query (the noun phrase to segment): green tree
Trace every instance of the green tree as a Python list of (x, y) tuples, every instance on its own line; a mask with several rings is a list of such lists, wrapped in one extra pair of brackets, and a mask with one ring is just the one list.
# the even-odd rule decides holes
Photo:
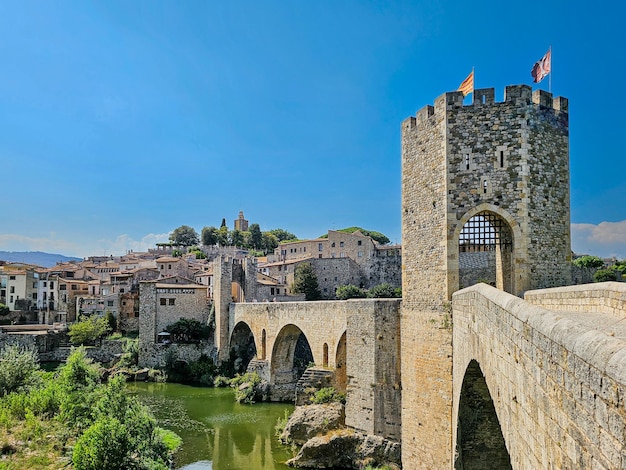
[(341, 286), (336, 289), (336, 298), (340, 300), (344, 300), (352, 298), (366, 298), (366, 292), (362, 289), (354, 285), (347, 285)]
[(602, 268), (604, 265), (604, 261), (600, 258), (596, 256), (586, 255), (575, 259), (572, 263), (576, 266), (582, 268)]
[(280, 228), (276, 228), (278, 229), (273, 229), (268, 232), (276, 237), (279, 243), (285, 241), (289, 240), (292, 241), (297, 240), (297, 239), (296, 235), (285, 230)]
[(259, 224), (250, 224), (249, 230), (250, 234), (250, 238), (249, 243), (253, 249), (259, 250), (263, 248), (263, 242), (262, 233)]
[(0, 315), (5, 316), (9, 314), (10, 312), (10, 311), (9, 307), (4, 304), (0, 303)]
[(105, 317), (109, 331), (113, 332), (117, 331), (117, 320), (116, 318), (111, 311), (107, 310), (105, 313)]
[(242, 247), (244, 244), (244, 237), (242, 232), (238, 230), (234, 230), (230, 232), (229, 237), (229, 242), (231, 246)]
[(193, 246), (188, 249), (188, 253), (190, 253), (194, 255), (196, 259), (206, 259), (207, 257), (205, 253), (197, 246)]
[(217, 243), (221, 246), (228, 246), (229, 240), (229, 233), (228, 229), (224, 224), (217, 232)]
[(307, 262), (308, 263), (301, 263), (296, 267), (294, 275), (294, 283), (291, 290), (295, 293), (304, 293), (306, 301), (317, 300), (321, 299), (321, 294), (317, 278), (312, 268), (311, 264)]
[(187, 343), (196, 343), (203, 339), (207, 339), (210, 333), (208, 325), (202, 324), (199, 320), (184, 318), (180, 318), (180, 319), (166, 327), (166, 331), (172, 334), (174, 342)]
[(373, 287), (368, 291), (367, 296), (370, 298), (397, 298), (401, 297), (401, 290), (392, 286), (388, 283), (384, 283)]
[(269, 232), (262, 232), (262, 247), (266, 254), (267, 253), (273, 252), (276, 247), (278, 247), (279, 242), (275, 235)]
[(9, 345), (2, 348), (0, 352), (0, 395), (6, 395), (13, 392), (26, 390), (39, 383), (39, 377), (37, 373), (39, 369), (37, 353), (33, 350), (15, 345)]
[(208, 226), (210, 227), (205, 226), (201, 232), (201, 239), (202, 245), (207, 246), (218, 245), (218, 237), (217, 233), (218, 229), (213, 226)]
[(110, 328), (106, 318), (95, 315), (77, 322), (69, 326), (68, 333), (71, 342), (76, 345), (80, 345), (94, 342), (110, 332)]
[(593, 282), (598, 282), (617, 281), (618, 279), (616, 274), (618, 271), (608, 268), (610, 269), (599, 269), (594, 273), (593, 278)]
[(169, 236), (169, 240), (173, 243), (178, 245), (187, 246), (197, 245), (199, 242), (199, 238), (197, 232), (191, 227), (186, 225), (182, 225), (174, 230)]

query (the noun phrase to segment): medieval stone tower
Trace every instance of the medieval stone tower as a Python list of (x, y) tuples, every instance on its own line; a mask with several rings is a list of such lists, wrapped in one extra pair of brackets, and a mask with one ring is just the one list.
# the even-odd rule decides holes
[(449, 306), (452, 293), (460, 288), (459, 269), (469, 258), (489, 264), (490, 282), (500, 289), (518, 295), (529, 289), (565, 285), (571, 283), (569, 180), (568, 101), (540, 90), (533, 92), (530, 86), (507, 86), (504, 102), (495, 102), (493, 89), (475, 89), (472, 104), (464, 107), (461, 92), (446, 93), (402, 123), (402, 225), (403, 266), (402, 347), (402, 434), (403, 464), (412, 468), (452, 468), (452, 321)]

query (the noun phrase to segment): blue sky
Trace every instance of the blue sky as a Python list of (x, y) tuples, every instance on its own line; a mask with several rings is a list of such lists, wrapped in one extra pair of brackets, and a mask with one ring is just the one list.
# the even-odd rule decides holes
[[(263, 229), (284, 228), (303, 238), (313, 238), (331, 229), (357, 225), (384, 233), (395, 242), (401, 242), (400, 199), (400, 122), (446, 91), (453, 91), (475, 66), (477, 88), (495, 87), (497, 100), (502, 100), (506, 84), (531, 84), (530, 69), (552, 44), (553, 94), (568, 97), (570, 105), (571, 216), (574, 251), (626, 258), (625, 176), (623, 90), (626, 82), (624, 4), (614, 1), (610, 10), (580, 2), (334, 1), (73, 1), (22, 1), (0, 2), (0, 251), (42, 250), (80, 257), (146, 249), (184, 223), (197, 229), (227, 220), (230, 228), (240, 209)], [(534, 88), (548, 89), (548, 79)]]

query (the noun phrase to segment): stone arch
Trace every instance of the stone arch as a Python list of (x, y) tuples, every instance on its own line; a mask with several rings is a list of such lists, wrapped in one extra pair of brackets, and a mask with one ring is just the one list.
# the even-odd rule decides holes
[(510, 293), (516, 293), (519, 289), (521, 284), (518, 280), (518, 272), (521, 268), (523, 256), (521, 252), (521, 230), (518, 223), (508, 212), (493, 204), (483, 203), (465, 213), (455, 227), (453, 238), (458, 255), (456, 278), (460, 287), (467, 287), (481, 281), (486, 282), (500, 289)]
[(272, 397), (279, 397), (279, 400), (293, 400), (295, 396), (295, 389), (298, 379), (301, 377), (309, 363), (314, 361), (312, 351), (308, 340), (300, 328), (293, 324), (289, 324), (282, 327), (275, 339), (271, 357), (270, 376), (270, 380), (273, 387)]
[(510, 458), (502, 432), (493, 401), (480, 366), (476, 360), (472, 360), (467, 367), (460, 392), (458, 413), (457, 430), (456, 455), (454, 465), (455, 470), (485, 470), (495, 468), (506, 470), (512, 468)]
[(233, 361), (235, 372), (245, 372), (250, 361), (257, 356), (257, 350), (254, 336), (249, 326), (246, 322), (240, 321), (235, 327), (232, 332), (231, 335), (229, 347), (231, 358)]
[(344, 331), (338, 342), (336, 353), (335, 364), (335, 377), (336, 389), (340, 392), (345, 393), (347, 389), (347, 370), (346, 363), (347, 361), (346, 332)]

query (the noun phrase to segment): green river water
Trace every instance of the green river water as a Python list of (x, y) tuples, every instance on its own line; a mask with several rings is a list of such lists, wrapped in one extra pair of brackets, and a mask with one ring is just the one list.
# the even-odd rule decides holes
[(162, 427), (175, 431), (183, 440), (182, 447), (176, 455), (174, 468), (189, 470), (221, 470), (226, 469), (249, 470), (285, 470), (289, 468), (283, 463), (292, 457), (290, 448), (279, 444), (274, 434), (274, 427), (278, 418), (283, 418), (286, 411), (290, 413), (293, 409), (293, 405), (269, 403), (259, 403), (252, 405), (240, 405), (234, 401), (234, 392), (228, 388), (205, 388), (169, 383), (131, 383), (127, 386), (132, 393), (136, 393), (144, 404), (149, 406)]

